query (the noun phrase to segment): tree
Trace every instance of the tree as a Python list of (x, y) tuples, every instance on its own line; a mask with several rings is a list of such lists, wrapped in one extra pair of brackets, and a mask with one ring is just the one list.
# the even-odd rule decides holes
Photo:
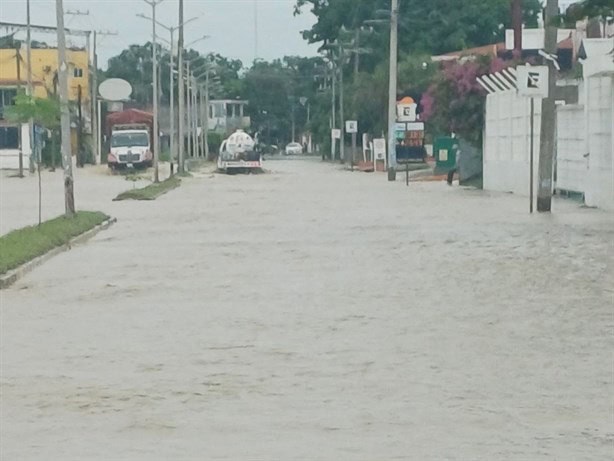
[(438, 73), (433, 83), (429, 88), (422, 101), (423, 108), (422, 119), (429, 123), (431, 132), (438, 134), (446, 134), (453, 132), (476, 146), (481, 146), (484, 117), (485, 93), (477, 81), (477, 77), (502, 70), (508, 65), (500, 59), (483, 58), (479, 60), (460, 63), (456, 62), (444, 63), (442, 72)]
[[(16, 123), (28, 123), (32, 119), (34, 124), (51, 130), (57, 129), (60, 124), (60, 105), (57, 98), (39, 98), (29, 95), (22, 91), (18, 93), (14, 100), (14, 105), (6, 107), (6, 113), (7, 119)], [(41, 177), (41, 160), (40, 157), (37, 161), (38, 187), (38, 217), (40, 226), (42, 219), (42, 200)], [(38, 137), (34, 135), (34, 140)], [(34, 149), (33, 145), (30, 149)]]
[[(505, 28), (511, 25), (509, 0), (491, 0), (487, 2), (480, 0), (405, 0), (401, 6), (399, 21), (399, 49), (401, 53), (423, 53), (435, 55), (467, 48), (494, 43), (504, 39)], [(311, 6), (311, 11), (317, 18), (316, 24), (302, 35), (311, 43), (329, 43), (336, 39), (342, 26), (351, 29), (361, 26), (365, 20), (376, 19), (378, 10), (390, 9), (390, 0), (339, 0), (335, 1), (321, 0), (297, 0), (295, 6), (295, 14), (299, 14), (304, 7)], [(370, 60), (377, 62), (386, 59), (387, 33), (378, 33), (368, 39), (367, 45), (375, 50)], [(541, 9), (540, 0), (523, 0), (524, 23), (528, 26), (536, 26)]]

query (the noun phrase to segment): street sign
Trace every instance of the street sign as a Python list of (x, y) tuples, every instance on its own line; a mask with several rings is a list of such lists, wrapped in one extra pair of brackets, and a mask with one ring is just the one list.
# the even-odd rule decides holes
[(358, 125), (357, 121), (351, 120), (347, 120), (345, 123), (346, 132), (349, 133), (357, 133), (358, 131)]
[(341, 137), (341, 130), (339, 129), (332, 129), (331, 131), (331, 135), (333, 139), (340, 139)]
[(376, 160), (384, 160), (386, 155), (386, 139), (384, 138), (377, 138), (373, 140), (373, 144), (374, 156)]
[(415, 122), (411, 123), (408, 123), (407, 126), (407, 131), (424, 131), (425, 127), (424, 126), (424, 122)]
[(406, 129), (406, 123), (396, 123), (395, 126), (395, 131), (403, 131), (403, 133)]
[(417, 107), (418, 107), (413, 98), (409, 97), (406, 97), (397, 102), (397, 121), (402, 122), (414, 122), (417, 118)]
[(520, 96), (536, 98), (547, 98), (549, 94), (548, 88), (549, 70), (548, 66), (519, 66), (516, 68), (517, 72), (517, 81), (518, 95)]

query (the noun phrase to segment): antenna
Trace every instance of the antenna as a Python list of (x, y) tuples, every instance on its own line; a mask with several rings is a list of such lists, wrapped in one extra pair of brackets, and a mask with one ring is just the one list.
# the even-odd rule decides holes
[(255, 62), (258, 58), (258, 51), (259, 53), (258, 46), (258, 0), (254, 0), (254, 60)]

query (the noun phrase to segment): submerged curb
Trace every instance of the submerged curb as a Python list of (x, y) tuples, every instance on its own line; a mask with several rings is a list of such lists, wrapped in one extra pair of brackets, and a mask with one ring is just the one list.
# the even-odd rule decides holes
[(54, 248), (46, 253), (33, 259), (10, 271), (0, 276), (0, 289), (5, 289), (9, 287), (34, 269), (38, 267), (53, 257), (61, 253), (70, 250), (75, 245), (83, 243), (93, 237), (101, 231), (108, 229), (111, 225), (117, 221), (117, 218), (111, 218), (73, 238), (67, 243)]

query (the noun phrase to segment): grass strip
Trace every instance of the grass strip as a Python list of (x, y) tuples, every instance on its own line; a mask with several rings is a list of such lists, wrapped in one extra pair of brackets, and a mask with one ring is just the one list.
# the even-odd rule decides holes
[(31, 226), (15, 230), (5, 235), (0, 237), (0, 274), (4, 274), (9, 271), (44, 254), (57, 247), (68, 243), (72, 238), (76, 237), (106, 221), (109, 217), (103, 213), (97, 212), (79, 211), (71, 219), (63, 216), (44, 222), (39, 226)]
[(113, 201), (130, 200), (153, 200), (171, 190), (179, 186), (181, 181), (177, 176), (174, 176), (158, 183), (153, 183), (143, 188), (133, 189), (119, 194)]

